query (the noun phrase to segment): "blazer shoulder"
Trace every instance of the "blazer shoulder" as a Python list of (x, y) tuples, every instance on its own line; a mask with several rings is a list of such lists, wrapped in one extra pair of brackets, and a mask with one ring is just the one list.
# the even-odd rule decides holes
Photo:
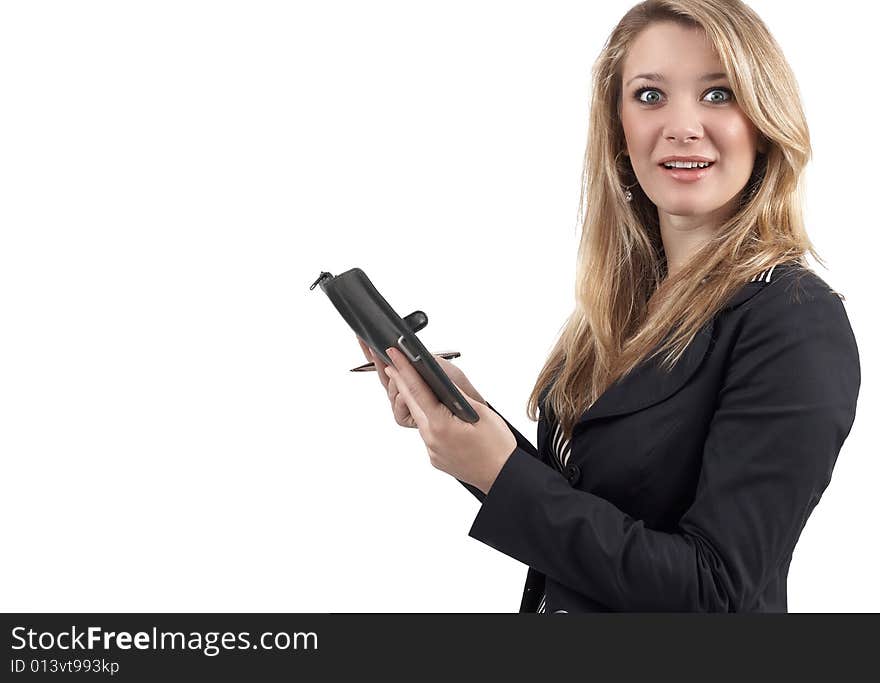
[(861, 380), (860, 354), (856, 339), (840, 294), (830, 287), (824, 279), (808, 268), (798, 265), (784, 269), (747, 302), (733, 329), (731, 346), (727, 347), (733, 375), (742, 386), (759, 384), (761, 376), (774, 386), (785, 387), (784, 391), (797, 393), (801, 406), (822, 405), (839, 407), (844, 433), (851, 427)]
[(749, 303), (748, 308), (764, 309), (767, 314), (777, 315), (785, 311), (795, 315), (799, 310), (796, 305), (815, 301), (826, 302), (839, 302), (846, 299), (843, 295), (835, 290), (820, 276), (811, 269), (795, 261), (774, 265), (772, 278), (762, 282), (761, 290)]
[(763, 284), (762, 289), (743, 306), (742, 327), (737, 339), (746, 347), (751, 348), (752, 344), (765, 343), (768, 349), (772, 349), (777, 345), (785, 345), (797, 337), (807, 346), (832, 348), (847, 355), (858, 357), (857, 343), (843, 301), (845, 297), (830, 286), (823, 278), (810, 269), (797, 263), (774, 268), (774, 278)]

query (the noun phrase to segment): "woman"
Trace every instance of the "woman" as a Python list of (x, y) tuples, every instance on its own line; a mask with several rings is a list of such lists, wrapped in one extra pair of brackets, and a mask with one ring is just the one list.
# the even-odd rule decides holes
[[(795, 81), (783, 54), (758, 16), (739, 0), (649, 0), (633, 7), (614, 29), (594, 68), (593, 96), (581, 200), (582, 233), (576, 273), (576, 307), (536, 381), (527, 410), (533, 421), (539, 409), (537, 449), (493, 409), (454, 364), (441, 363), (481, 416), (475, 425), (460, 421), (438, 402), (404, 355), (388, 349), (395, 367), (385, 367), (362, 342), (366, 357), (376, 363), (398, 424), (418, 428), (434, 466), (459, 479), (483, 503), (468, 534), (529, 566), (520, 612), (626, 611), (787, 612), (786, 579), (795, 543), (830, 479), (833, 466), (854, 419), (860, 380), (858, 349), (840, 296), (806, 266), (807, 251), (822, 263), (804, 231), (799, 186), (812, 149)], [(682, 158), (707, 162), (706, 168), (683, 168)]]

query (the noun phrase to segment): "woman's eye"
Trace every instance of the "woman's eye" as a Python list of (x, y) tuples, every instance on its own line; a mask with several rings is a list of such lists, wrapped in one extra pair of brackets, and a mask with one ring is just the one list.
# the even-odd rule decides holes
[(733, 95), (732, 91), (727, 88), (720, 87), (718, 88), (713, 88), (706, 93), (708, 94), (716, 92), (726, 93), (729, 97), (726, 99), (718, 99), (712, 100), (718, 102), (725, 102), (733, 99)]
[(644, 88), (637, 90), (635, 94), (635, 97), (639, 102), (650, 104), (657, 100), (647, 101), (641, 98), (642, 93), (655, 93), (660, 92), (654, 89), (648, 88)]
[[(637, 90), (634, 96), (639, 102), (647, 104), (652, 104), (658, 101), (655, 97), (649, 100), (642, 99), (642, 94), (649, 93), (658, 93), (662, 92), (655, 88), (642, 88)], [(711, 89), (705, 94), (709, 95), (718, 92), (725, 93), (729, 96), (725, 99), (716, 97), (711, 101), (719, 103), (725, 103), (729, 101), (733, 98), (733, 94), (731, 90), (725, 87), (716, 87)]]

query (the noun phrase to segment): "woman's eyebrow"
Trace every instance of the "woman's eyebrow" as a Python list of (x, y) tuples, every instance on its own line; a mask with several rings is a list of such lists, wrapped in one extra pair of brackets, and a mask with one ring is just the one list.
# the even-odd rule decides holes
[[(628, 81), (626, 85), (628, 86), (631, 82), (639, 78), (643, 78), (660, 82), (665, 81), (665, 77), (659, 73), (643, 73), (635, 76)], [(714, 80), (723, 78), (727, 78), (727, 74), (724, 72), (715, 72), (706, 74), (699, 79), (701, 82)]]

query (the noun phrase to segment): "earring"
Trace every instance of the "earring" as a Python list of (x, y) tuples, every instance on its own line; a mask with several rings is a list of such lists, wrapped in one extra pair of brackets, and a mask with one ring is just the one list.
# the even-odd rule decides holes
[[(630, 188), (634, 187), (638, 184), (637, 182), (628, 186), (624, 186), (624, 197), (627, 202), (631, 202), (633, 196)], [(618, 152), (615, 158), (615, 164), (617, 164), (618, 160), (622, 154), (628, 157), (625, 150), (620, 150), (622, 151)]]

